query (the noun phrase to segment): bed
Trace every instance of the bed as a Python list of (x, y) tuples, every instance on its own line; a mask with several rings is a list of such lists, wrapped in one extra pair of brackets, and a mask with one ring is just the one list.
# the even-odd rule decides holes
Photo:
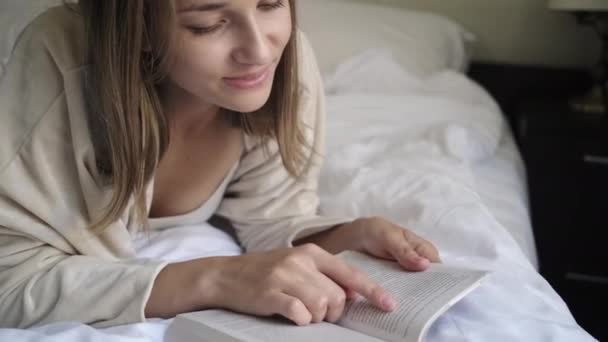
[[(488, 93), (464, 74), (469, 63), (475, 35), (456, 23), (439, 15), (336, 0), (300, 0), (301, 27), (313, 45), (324, 77), (327, 100), (327, 150), (320, 180), (321, 212), (362, 216), (381, 215), (412, 230), (436, 244), (445, 263), (492, 270), (492, 274), (481, 287), (451, 308), (431, 328), (426, 341), (591, 341), (595, 340), (577, 325), (564, 302), (537, 272), (536, 253), (529, 215), (524, 166), (508, 126), (498, 106)], [(148, 239), (135, 239), (138, 256), (176, 261), (212, 255), (237, 255), (242, 251), (229, 234), (206, 223), (154, 232)], [(144, 323), (97, 329), (74, 322), (57, 323), (24, 330), (0, 328), (0, 341), (31, 341), (43, 338), (50, 341), (162, 341), (169, 320), (151, 319)], [(338, 23), (331, 19), (338, 15), (345, 19)]]

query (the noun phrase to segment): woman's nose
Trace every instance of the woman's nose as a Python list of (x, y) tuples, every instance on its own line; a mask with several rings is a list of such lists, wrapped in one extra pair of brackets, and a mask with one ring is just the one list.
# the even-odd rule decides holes
[(237, 63), (247, 65), (266, 65), (271, 63), (273, 59), (271, 42), (261, 28), (258, 25), (252, 24), (242, 30), (238, 45), (234, 51), (233, 56), (234, 59)]

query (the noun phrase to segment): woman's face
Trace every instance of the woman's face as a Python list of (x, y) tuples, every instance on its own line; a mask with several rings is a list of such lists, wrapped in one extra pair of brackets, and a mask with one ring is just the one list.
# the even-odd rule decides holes
[(193, 105), (203, 104), (216, 106), (239, 112), (252, 112), (262, 107), (267, 101), (270, 95), (276, 67), (290, 38), (292, 26), (289, 0), (176, 0), (177, 21), (176, 42), (174, 49), (175, 62), (169, 70), (169, 85), (172, 89), (169, 94), (177, 95), (180, 101), (185, 101)]

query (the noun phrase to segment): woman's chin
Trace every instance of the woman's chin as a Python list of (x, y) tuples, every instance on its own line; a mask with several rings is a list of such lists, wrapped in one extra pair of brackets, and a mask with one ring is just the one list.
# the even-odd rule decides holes
[[(267, 96), (263, 98), (253, 99), (248, 100), (250, 101), (243, 101), (228, 103), (222, 107), (235, 112), (245, 113), (249, 113), (254, 112), (262, 108), (267, 102), (269, 97)], [(245, 98), (241, 100), (246, 100)]]

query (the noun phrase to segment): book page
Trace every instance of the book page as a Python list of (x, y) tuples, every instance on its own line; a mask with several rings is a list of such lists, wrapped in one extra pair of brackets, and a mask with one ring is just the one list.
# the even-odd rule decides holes
[(224, 310), (206, 310), (178, 315), (171, 324), (165, 336), (165, 341), (170, 342), (196, 341), (227, 342), (248, 341), (246, 342), (273, 341), (305, 342), (316, 341), (338, 341), (361, 342), (382, 342), (378, 339), (334, 324), (325, 322), (317, 323), (306, 326), (298, 326), (286, 319), (257, 317)]
[(392, 312), (388, 313), (374, 307), (365, 299), (360, 297), (348, 303), (339, 324), (346, 327), (389, 341), (412, 342), (421, 341), (431, 323), (454, 303), (459, 300), (478, 285), (487, 272), (455, 268), (439, 264), (432, 264), (425, 272), (407, 272), (395, 262), (373, 258), (363, 254), (354, 252), (344, 252), (339, 255), (355, 267), (368, 274), (370, 278), (377, 282), (393, 295), (397, 302), (397, 308)]

